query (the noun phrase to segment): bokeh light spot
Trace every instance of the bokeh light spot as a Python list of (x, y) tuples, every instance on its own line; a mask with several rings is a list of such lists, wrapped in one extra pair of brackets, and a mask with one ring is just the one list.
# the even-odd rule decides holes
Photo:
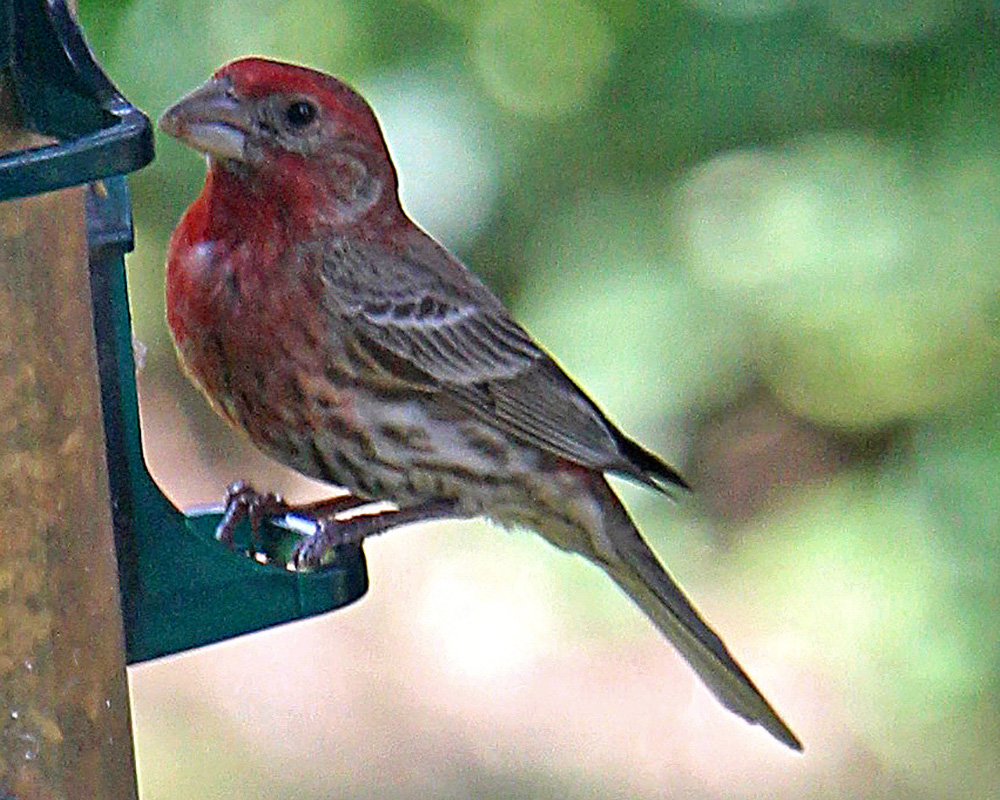
[[(680, 230), (687, 261), (698, 280), (745, 316), (757, 332), (758, 364), (770, 388), (797, 413), (821, 423), (858, 427), (886, 424), (965, 401), (982, 390), (997, 362), (997, 346), (992, 342), (978, 279), (951, 267), (936, 243), (954, 239), (940, 215), (942, 174), (917, 161), (905, 147), (852, 135), (808, 137), (776, 151), (753, 150), (722, 155), (695, 171), (681, 193)], [(951, 220), (967, 239), (968, 220)]]
[(700, 10), (711, 13), (720, 17), (735, 20), (749, 20), (774, 16), (791, 9), (799, 4), (798, 0), (687, 0), (690, 5)]
[[(307, 1), (293, 4), (268, 0), (256, 3), (244, 3), (237, 0), (221, 0), (207, 5), (211, 35), (224, 51), (235, 55), (256, 54), (318, 66), (315, 53), (324, 53), (330, 69), (336, 72), (343, 72), (347, 54), (368, 39), (350, 4), (341, 0)], [(263, 27), (259, 23), (262, 14), (269, 20)], [(323, 19), (323, 24), (315, 24), (316, 19)]]
[(911, 43), (929, 36), (950, 22), (957, 9), (958, 3), (944, 3), (939, 0), (883, 0), (876, 2), (869, 0), (833, 0), (826, 4), (825, 14), (829, 25), (846, 39), (861, 44), (873, 46), (882, 46)]
[(507, 3), (496, 3), (484, 9), (474, 34), (474, 57), (481, 78), (496, 101), (512, 111), (537, 116), (554, 116), (579, 108), (587, 102), (607, 73), (614, 48), (614, 37), (607, 17), (601, 12), (576, 0), (555, 0), (542, 4), (520, 0)]

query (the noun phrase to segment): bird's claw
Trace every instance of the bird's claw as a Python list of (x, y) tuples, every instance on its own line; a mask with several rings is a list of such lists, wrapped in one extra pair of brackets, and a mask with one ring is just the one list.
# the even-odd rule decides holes
[[(371, 524), (372, 518), (382, 516), (377, 514), (354, 517), (344, 520), (338, 520), (332, 516), (316, 519), (316, 531), (310, 535), (304, 536), (291, 552), (290, 559), (291, 566), (298, 571), (314, 571), (324, 566), (327, 556), (340, 547), (360, 545), (366, 535), (383, 530), (381, 526)], [(394, 512), (382, 512), (390, 515)]]
[(215, 531), (215, 539), (232, 548), (235, 529), (243, 519), (248, 519), (251, 531), (251, 554), (260, 550), (260, 527), (264, 519), (287, 514), (291, 508), (280, 495), (271, 492), (263, 493), (257, 492), (247, 481), (239, 480), (229, 486), (226, 493), (225, 510), (222, 518)]
[(381, 530), (385, 526), (360, 523), (352, 525), (356, 519), (370, 519), (374, 515), (338, 521), (335, 514), (371, 502), (366, 499), (347, 494), (300, 505), (292, 505), (274, 492), (258, 492), (248, 481), (238, 480), (227, 488), (223, 516), (215, 530), (215, 538), (232, 549), (236, 528), (244, 519), (248, 520), (251, 529), (250, 556), (262, 551), (263, 545), (260, 529), (265, 520), (292, 515), (301, 520), (315, 525), (315, 533), (304, 536), (291, 555), (292, 564), (298, 569), (315, 569), (321, 566), (325, 555), (338, 546), (358, 543), (373, 529)]

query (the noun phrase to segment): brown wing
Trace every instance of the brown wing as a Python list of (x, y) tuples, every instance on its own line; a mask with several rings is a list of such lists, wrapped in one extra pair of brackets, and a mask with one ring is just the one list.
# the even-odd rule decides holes
[(517, 324), (495, 296), (470, 273), (428, 237), (419, 253), (389, 254), (364, 243), (342, 240), (324, 248), (323, 274), (328, 312), (340, 319), (338, 327), (352, 349), (361, 352), (377, 380), (393, 374), (430, 392), (443, 394), (471, 416), (525, 442), (569, 460), (595, 469), (620, 471), (647, 481), (646, 467), (635, 465), (623, 451), (624, 438), (553, 360)]

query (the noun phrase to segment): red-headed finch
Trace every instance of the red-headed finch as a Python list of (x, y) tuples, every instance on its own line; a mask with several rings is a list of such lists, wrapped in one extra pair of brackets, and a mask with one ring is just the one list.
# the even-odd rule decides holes
[[(358, 498), (390, 501), (401, 509), (393, 524), (425, 518), (485, 516), (505, 526), (529, 526), (558, 547), (582, 555), (603, 569), (659, 627), (724, 705), (794, 749), (802, 747), (656, 559), (604, 477), (611, 472), (657, 488), (685, 485), (676, 471), (621, 433), (469, 270), (407, 217), (398, 200), (396, 174), (375, 116), (365, 100), (338, 79), (306, 68), (248, 57), (228, 64), (162, 116), (162, 129), (208, 157), (207, 182), (171, 237), (167, 265), (167, 317), (181, 362), (218, 411), (266, 453), (306, 475), (347, 489)], [(323, 529), (297, 551), (300, 565), (314, 565), (337, 540), (336, 525)]]

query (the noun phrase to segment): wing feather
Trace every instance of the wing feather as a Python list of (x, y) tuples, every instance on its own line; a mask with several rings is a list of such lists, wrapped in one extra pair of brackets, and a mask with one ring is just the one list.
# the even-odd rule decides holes
[(341, 240), (323, 254), (323, 279), (328, 312), (338, 318), (337, 331), (354, 339), (354, 345), (363, 349), (384, 375), (399, 370), (398, 358), (406, 366), (404, 379), (501, 432), (563, 458), (591, 468), (619, 471), (650, 483), (645, 470), (637, 467), (622, 452), (623, 436), (553, 360), (517, 324), (494, 295), (449, 254), (428, 238), (431, 249), (415, 253), (393, 254), (356, 241)]

